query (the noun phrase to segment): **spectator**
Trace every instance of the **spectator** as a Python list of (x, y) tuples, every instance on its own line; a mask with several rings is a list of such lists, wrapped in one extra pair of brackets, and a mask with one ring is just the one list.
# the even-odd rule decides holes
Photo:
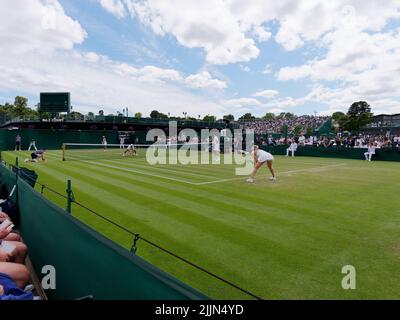
[(312, 116), (303, 116), (290, 118), (282, 117), (280, 116), (270, 120), (252, 120), (243, 122), (244, 129), (254, 129), (255, 134), (280, 133), (284, 127), (287, 126), (288, 132), (292, 132), (296, 129), (300, 128), (300, 130), (306, 132), (307, 129), (312, 128), (319, 128), (329, 117)]
[(305, 138), (304, 133), (302, 133), (298, 140), (300, 146), (304, 146), (306, 142), (306, 136)]
[[(2, 228), (0, 231), (0, 262), (11, 262), (23, 264), (25, 260), (28, 250), (25, 244), (22, 243), (19, 235), (15, 233), (11, 232), (10, 228)], [(0, 223), (7, 221), (11, 222), (9, 216), (3, 212), (0, 212)]]
[[(29, 271), (24, 265), (20, 264), (5, 262), (0, 262), (0, 275), (5, 275), (11, 279), (19, 288), (24, 288), (27, 284), (30, 278), (30, 273)], [(3, 285), (3, 282), (0, 278), (0, 285)]]

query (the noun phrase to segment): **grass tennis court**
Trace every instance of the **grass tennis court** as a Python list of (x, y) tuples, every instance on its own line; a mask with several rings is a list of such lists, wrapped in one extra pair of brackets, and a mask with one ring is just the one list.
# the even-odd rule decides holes
[[(268, 173), (265, 168), (254, 184), (246, 184), (246, 177), (237, 177), (234, 173), (235, 165), (148, 165), (142, 152), (137, 158), (109, 157), (104, 155), (104, 151), (96, 151), (103, 156), (62, 162), (60, 150), (46, 152), (47, 163), (20, 164), (39, 173), (39, 182), (65, 194), (67, 177), (71, 178), (76, 200), (101, 213), (119, 224), (266, 299), (400, 299), (400, 209), (398, 193), (400, 189), (400, 169), (398, 163), (298, 157), (294, 158), (276, 157), (274, 164), (279, 179), (275, 184), (267, 180)], [(248, 298), (242, 293), (139, 241), (137, 254), (213, 298), (223, 299)], [(132, 246), (132, 239), (128, 234), (73, 205), (73, 215), (128, 249)], [(357, 290), (344, 291), (341, 286), (342, 277), (341, 270), (344, 265), (353, 265), (357, 271)], [(13, 162), (17, 156), (22, 160), (28, 157), (29, 152), (3, 152), (2, 157), (8, 162)], [(61, 206), (66, 207), (65, 201), (45, 190), (45, 195)]]

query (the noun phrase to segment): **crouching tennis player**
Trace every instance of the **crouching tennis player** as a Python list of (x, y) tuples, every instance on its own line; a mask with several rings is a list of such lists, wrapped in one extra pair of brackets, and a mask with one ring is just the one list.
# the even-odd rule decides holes
[(31, 159), (25, 159), (25, 162), (38, 162), (38, 160), (45, 161), (44, 154), (45, 156), (45, 150), (39, 150), (32, 153), (31, 154)]
[(265, 164), (268, 168), (272, 175), (271, 179), (269, 180), (276, 181), (275, 173), (273, 168), (272, 166), (274, 158), (273, 155), (263, 150), (259, 149), (259, 147), (255, 145), (253, 148), (253, 152), (252, 153), (254, 158), (254, 162), (255, 166), (250, 178), (246, 180), (249, 183), (253, 183), (256, 175), (259, 169)]

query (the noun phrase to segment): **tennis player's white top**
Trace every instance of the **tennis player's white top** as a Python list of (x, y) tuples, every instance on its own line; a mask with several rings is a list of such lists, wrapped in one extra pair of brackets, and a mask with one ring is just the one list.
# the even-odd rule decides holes
[[(256, 156), (257, 162), (260, 162), (273, 161), (274, 159), (273, 155), (263, 150), (259, 149), (258, 148)], [(254, 150), (253, 153), (254, 155)]]
[(126, 148), (129, 150), (134, 150), (134, 146), (135, 145), (131, 144)]

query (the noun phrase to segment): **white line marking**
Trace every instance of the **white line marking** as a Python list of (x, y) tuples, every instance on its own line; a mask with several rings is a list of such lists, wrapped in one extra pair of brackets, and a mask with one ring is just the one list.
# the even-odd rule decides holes
[(114, 166), (105, 164), (102, 163), (89, 161), (84, 161), (94, 165), (112, 168), (115, 169), (122, 170), (120, 171), (133, 172), (142, 175), (150, 176), (159, 178), (173, 181), (178, 182), (184, 183), (192, 185), (197, 185), (197, 183), (180, 179), (169, 177), (159, 175), (141, 171), (136, 170), (132, 169), (128, 169), (122, 168), (118, 166)]
[[(196, 173), (193, 173), (186, 170), (182, 170), (180, 171), (162, 167), (156, 166), (151, 166), (152, 169), (164, 172), (165, 173), (169, 173), (165, 171), (170, 171), (170, 172), (183, 174), (191, 176), (196, 176), (204, 178), (215, 178), (215, 177), (208, 175)], [(103, 160), (106, 162), (110, 162), (123, 165), (127, 165), (131, 168), (133, 166), (136, 168), (144, 168), (148, 169), (150, 165), (144, 165), (138, 164), (134, 162), (126, 162), (118, 160)]]
[[(293, 170), (289, 171), (282, 172), (277, 176), (282, 175), (295, 173), (302, 172), (311, 172), (329, 168), (334, 167), (339, 167), (347, 165), (348, 164), (344, 163), (342, 164), (330, 165), (326, 166), (310, 168), (306, 169)], [(240, 180), (244, 179), (243, 175), (242, 177), (232, 178), (228, 179), (224, 179), (208, 182), (204, 182), (194, 183), (197, 185), (207, 185), (211, 184), (227, 182), (231, 181)], [(263, 177), (268, 175), (262, 175), (258, 177)]]

